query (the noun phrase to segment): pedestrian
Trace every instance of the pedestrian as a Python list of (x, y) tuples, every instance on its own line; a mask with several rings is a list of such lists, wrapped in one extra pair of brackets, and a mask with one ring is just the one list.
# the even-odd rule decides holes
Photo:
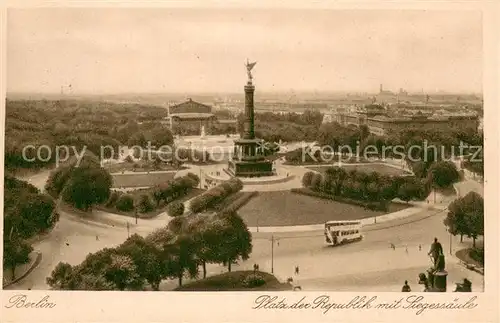
[(409, 285), (408, 284), (407, 280), (405, 280), (404, 285), (402, 288), (402, 292), (411, 292), (411, 289)]
[(295, 274), (298, 275), (299, 273), (299, 266), (296, 266), (295, 269)]
[(406, 246), (405, 252), (408, 254), (408, 247)]
[(419, 251), (423, 250), (422, 249), (421, 244), (419, 244)]
[(96, 237), (96, 241), (99, 241), (99, 238), (97, 234)]

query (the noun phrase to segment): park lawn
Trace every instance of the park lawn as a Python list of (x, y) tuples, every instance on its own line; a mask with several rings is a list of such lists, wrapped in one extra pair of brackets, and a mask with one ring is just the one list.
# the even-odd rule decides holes
[(173, 180), (176, 173), (176, 170), (171, 172), (151, 172), (148, 174), (112, 174), (113, 182), (112, 188), (141, 187), (150, 187), (168, 182), (169, 181)]
[(333, 220), (354, 220), (372, 217), (394, 212), (407, 208), (408, 206), (397, 203), (390, 203), (388, 212), (374, 211), (363, 208), (358, 206), (294, 193), (290, 191), (277, 191), (273, 192), (260, 192), (238, 211), (238, 213), (248, 225), (253, 227), (260, 226), (281, 226), (304, 225), (321, 224)]
[(264, 278), (265, 284), (259, 287), (249, 288), (245, 287), (242, 283), (245, 278), (255, 273), (252, 271), (232, 271), (234, 272), (229, 272), (188, 283), (183, 286), (176, 288), (175, 291), (265, 291), (270, 290), (279, 291), (292, 290), (292, 286), (288, 283), (280, 283), (274, 275), (265, 272), (257, 271), (256, 273)]
[[(363, 164), (350, 164), (340, 166), (348, 172), (355, 169), (359, 172), (363, 172), (367, 173), (376, 172), (382, 175), (394, 176), (409, 175), (411, 174), (406, 171), (393, 167), (381, 164), (374, 163), (369, 165)], [(319, 172), (323, 174), (328, 168), (333, 166), (326, 167), (328, 166), (319, 166), (315, 167), (313, 166), (308, 167), (308, 169)]]
[[(155, 217), (167, 210), (168, 204), (164, 204), (163, 206), (159, 207), (150, 212), (146, 213), (138, 213), (138, 218), (145, 219), (150, 219)], [(135, 211), (126, 212), (120, 211), (113, 207), (109, 208), (104, 205), (97, 205), (96, 209), (110, 213), (112, 213), (130, 217), (135, 217)], [(197, 188), (193, 188), (192, 190), (185, 195), (173, 201), (182, 203), (203, 193), (205, 190)], [(142, 194), (146, 194), (150, 195), (154, 188), (149, 188), (147, 189), (138, 189), (126, 193), (133, 196), (134, 200), (138, 200)], [(152, 199), (151, 199), (154, 204), (156, 202)]]

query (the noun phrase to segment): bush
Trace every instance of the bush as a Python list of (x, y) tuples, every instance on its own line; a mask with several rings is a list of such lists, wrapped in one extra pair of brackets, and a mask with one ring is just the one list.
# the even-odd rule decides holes
[(190, 203), (190, 210), (195, 213), (201, 212), (223, 201), (230, 195), (239, 192), (243, 187), (243, 183), (238, 178), (233, 178), (229, 180), (214, 187), (210, 189), (204, 193), (192, 199)]
[(224, 189), (224, 190), (230, 194), (231, 192), (232, 194), (232, 189), (233, 189), (232, 185), (228, 182), (224, 182), (219, 185), (219, 186)]
[(247, 288), (252, 288), (261, 286), (265, 284), (265, 280), (264, 279), (261, 275), (257, 274), (251, 274), (244, 278), (243, 282), (242, 280), (242, 285)]
[[(229, 194), (231, 194), (235, 193), (239, 191), (243, 188), (243, 183), (240, 179), (236, 178), (233, 178), (228, 181), (227, 182), (228, 186), (230, 187)], [(225, 186), (222, 184), (218, 186)]]
[(198, 175), (192, 173), (188, 173), (186, 176), (193, 180), (196, 184), (193, 186), (197, 186), (199, 184), (200, 180), (199, 176), (196, 176)]
[(107, 202), (106, 202), (105, 206), (109, 208), (110, 207), (114, 207), (116, 203), (122, 194), (121, 192), (117, 191), (113, 191), (110, 196)]
[(315, 173), (311, 171), (309, 171), (305, 173), (302, 179), (302, 183), (303, 187), (310, 187), (311, 185), (312, 179)]
[(244, 194), (243, 195), (238, 197), (238, 198), (233, 201), (222, 210), (224, 212), (235, 212), (245, 205), (247, 203), (255, 196), (259, 193), (256, 191), (252, 191), (254, 192), (240, 192)]
[(313, 190), (318, 190), (320, 187), (322, 180), (323, 176), (320, 174), (316, 174), (318, 173), (314, 174), (313, 174), (311, 178), (310, 188)]
[(177, 234), (181, 232), (184, 226), (186, 221), (186, 217), (175, 217), (168, 223), (167, 227), (172, 233)]
[(120, 211), (126, 212), (131, 211), (134, 209), (134, 200), (132, 196), (128, 194), (123, 194), (125, 195), (120, 196), (117, 202), (116, 203), (116, 209)]
[(130, 155), (126, 155), (128, 156), (123, 160), (128, 163), (133, 163), (133, 159)]
[(148, 194), (144, 194), (140, 196), (140, 199), (138, 205), (139, 212), (143, 213), (147, 213), (152, 211), (154, 208), (154, 207), (153, 203)]
[(183, 203), (179, 202), (173, 202), (169, 204), (168, 203), (167, 209), (168, 215), (172, 217), (176, 217), (180, 216), (184, 214), (185, 207)]
[(206, 199), (204, 195), (203, 194), (193, 198), (190, 202), (190, 211), (194, 212), (195, 213), (201, 212), (204, 209), (205, 205), (205, 201)]

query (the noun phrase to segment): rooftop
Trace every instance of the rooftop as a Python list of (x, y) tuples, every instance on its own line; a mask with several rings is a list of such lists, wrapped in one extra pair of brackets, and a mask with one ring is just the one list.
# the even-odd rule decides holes
[(195, 112), (197, 113), (173, 113), (169, 115), (169, 116), (173, 118), (186, 119), (206, 119), (210, 118), (215, 117), (215, 115), (211, 113), (201, 113)]

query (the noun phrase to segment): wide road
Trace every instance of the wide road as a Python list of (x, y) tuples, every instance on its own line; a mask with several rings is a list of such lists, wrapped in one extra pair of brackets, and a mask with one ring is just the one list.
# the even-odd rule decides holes
[[(301, 286), (303, 290), (360, 291), (399, 291), (405, 279), (409, 281), (413, 290), (421, 290), (421, 286), (417, 286), (417, 276), (431, 265), (427, 252), (434, 237), (440, 239), (446, 254), (446, 266), (449, 273), (448, 282), (450, 286), (464, 278), (472, 280), (474, 292), (483, 289), (483, 277), (460, 266), (457, 259), (449, 254), (449, 244), (450, 238), (443, 225), (444, 213), (429, 216), (433, 210), (424, 210), (420, 214), (403, 221), (378, 225), (378, 229), (364, 232), (364, 239), (360, 242), (338, 247), (327, 247), (322, 231), (310, 232), (297, 232), (274, 234), (274, 273), (281, 279), (294, 277), (294, 283)], [(132, 225), (127, 231), (126, 223), (127, 219), (117, 215), (95, 214), (97, 220), (106, 219), (107, 224), (92, 222), (93, 219), (84, 220), (62, 211), (60, 220), (54, 230), (41, 241), (34, 245), (35, 250), (41, 251), (43, 255), (42, 262), (31, 274), (20, 282), (7, 289), (48, 289), (45, 279), (60, 261), (67, 262), (74, 265), (80, 263), (88, 253), (95, 252), (105, 247), (113, 247), (124, 241), (129, 234), (136, 232), (144, 235), (169, 222), (165, 217), (154, 220), (139, 220), (138, 226)], [(250, 259), (233, 268), (251, 269), (254, 263), (259, 264), (261, 270), (271, 271), (271, 233), (253, 233), (253, 251)], [(466, 238), (460, 246), (458, 237), (453, 237), (452, 242), (452, 253), (471, 243)], [(29, 179), (32, 184), (41, 188), (47, 176), (37, 175)], [(213, 265), (208, 268), (210, 274), (215, 274), (227, 270), (217, 265)], [(175, 287), (175, 282), (166, 282), (162, 285), (162, 289), (170, 289)], [(465, 194), (470, 188), (466, 182), (460, 185), (461, 194)], [(300, 271), (299, 275), (294, 275), (294, 267), (299, 265)], [(390, 243), (396, 244), (396, 250), (390, 249)], [(475, 184), (471, 184), (473, 190), (480, 190)], [(412, 220), (423, 216), (427, 218), (418, 221)]]
[[(422, 290), (422, 286), (417, 286), (418, 274), (427, 270), (432, 265), (427, 253), (434, 238), (437, 237), (442, 244), (446, 257), (446, 268), (449, 273), (448, 284), (453, 286), (464, 278), (471, 280), (475, 291), (483, 290), (484, 280), (482, 276), (459, 265), (458, 259), (450, 255), (450, 236), (443, 226), (444, 212), (413, 222), (409, 219), (395, 226), (364, 232), (364, 239), (359, 242), (337, 247), (327, 246), (322, 232), (290, 233), (275, 234), (274, 255), (274, 274), (283, 279), (293, 277), (295, 285), (300, 285), (303, 290), (371, 291), (399, 291), (407, 279), (414, 290)], [(264, 271), (271, 271), (271, 240), (269, 234), (254, 234), (254, 250), (251, 258), (243, 267), (250, 269), (256, 262)], [(471, 245), (466, 238), (461, 245), (459, 237), (452, 237), (452, 255), (458, 250)], [(294, 267), (299, 265), (299, 275), (294, 274)], [(390, 246), (391, 242), (397, 247), (394, 251)], [(385, 227), (391, 224), (385, 223)]]

